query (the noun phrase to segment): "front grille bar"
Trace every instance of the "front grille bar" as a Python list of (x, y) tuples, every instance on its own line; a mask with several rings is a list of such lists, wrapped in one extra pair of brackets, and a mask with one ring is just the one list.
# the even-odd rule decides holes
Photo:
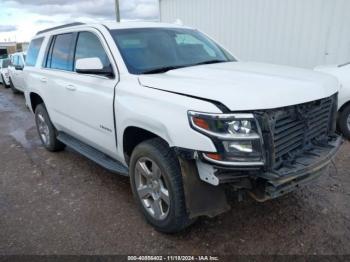
[(261, 126), (265, 143), (268, 147), (266, 155), (269, 170), (275, 170), (287, 163), (291, 163), (296, 157), (306, 152), (321, 141), (325, 141), (335, 131), (333, 123), (334, 121), (337, 99), (337, 95), (311, 102), (272, 110), (267, 110), (263, 112), (257, 112), (256, 115)]

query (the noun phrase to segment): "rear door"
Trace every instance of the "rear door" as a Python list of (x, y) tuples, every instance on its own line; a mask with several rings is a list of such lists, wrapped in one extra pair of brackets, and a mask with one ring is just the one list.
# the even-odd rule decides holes
[(41, 89), (44, 94), (46, 106), (51, 119), (57, 129), (67, 132), (70, 132), (72, 125), (70, 116), (70, 112), (66, 109), (67, 98), (70, 94), (68, 93), (66, 88), (73, 73), (73, 65), (74, 47), (76, 38), (76, 34), (72, 33), (61, 34), (52, 36), (50, 40), (48, 51), (43, 63), (43, 73), (41, 79), (40, 79), (42, 87)]

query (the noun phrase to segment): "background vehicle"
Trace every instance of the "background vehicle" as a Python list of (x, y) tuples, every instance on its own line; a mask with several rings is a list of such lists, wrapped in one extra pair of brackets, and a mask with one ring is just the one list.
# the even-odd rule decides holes
[(61, 150), (67, 145), (113, 172), (129, 176), (134, 196), (142, 213), (150, 224), (162, 232), (176, 232), (188, 226), (199, 216), (215, 216), (229, 209), (225, 194), (228, 187), (240, 192), (248, 191), (258, 202), (276, 198), (312, 181), (329, 169), (328, 165), (340, 146), (341, 138), (335, 134), (335, 123), (338, 82), (334, 77), (309, 70), (247, 62), (238, 62), (233, 56), (207, 36), (191, 28), (166, 24), (137, 22), (133, 23), (112, 23), (101, 25), (72, 24), (45, 30), (38, 33), (30, 44), (24, 70), (26, 87), (25, 91), (26, 103), (34, 113), (39, 136), (44, 146), (51, 151)]
[(9, 76), (9, 83), (11, 88), (14, 93), (17, 93), (24, 92), (25, 88), (23, 70), (25, 62), (25, 57), (26, 57), (25, 53), (21, 52), (18, 52), (11, 55), (11, 62), (8, 68)]
[(10, 59), (6, 59), (8, 58), (4, 59), (0, 59), (0, 81), (4, 86), (5, 88), (9, 87), (10, 81), (9, 83), (9, 78), (8, 67), (10, 63)]
[(316, 70), (330, 74), (336, 77), (339, 81), (341, 85), (339, 92), (339, 99), (338, 108), (339, 110), (337, 123), (340, 130), (344, 136), (348, 139), (350, 139), (350, 63), (341, 65), (337, 65), (321, 66), (316, 68)]

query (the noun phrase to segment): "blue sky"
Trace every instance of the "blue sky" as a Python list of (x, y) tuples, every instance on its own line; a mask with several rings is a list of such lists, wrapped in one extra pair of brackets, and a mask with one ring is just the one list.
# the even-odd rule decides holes
[[(0, 0), (0, 41), (29, 41), (34, 34), (38, 31), (46, 28), (76, 21), (87, 22), (92, 22), (115, 21), (115, 0)], [(119, 0), (122, 20), (157, 20), (159, 15), (158, 4), (158, 0)]]

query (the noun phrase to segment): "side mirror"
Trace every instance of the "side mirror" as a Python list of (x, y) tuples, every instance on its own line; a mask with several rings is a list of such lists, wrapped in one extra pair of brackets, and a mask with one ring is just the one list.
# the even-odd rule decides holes
[(23, 70), (24, 66), (22, 65), (16, 65), (15, 68), (15, 70)]
[(77, 59), (75, 65), (75, 70), (77, 73), (86, 74), (91, 74), (102, 75), (111, 77), (115, 75), (114, 74), (111, 66), (107, 67), (109, 68), (104, 68), (102, 63), (100, 59), (97, 57), (93, 57), (91, 58), (85, 58)]

